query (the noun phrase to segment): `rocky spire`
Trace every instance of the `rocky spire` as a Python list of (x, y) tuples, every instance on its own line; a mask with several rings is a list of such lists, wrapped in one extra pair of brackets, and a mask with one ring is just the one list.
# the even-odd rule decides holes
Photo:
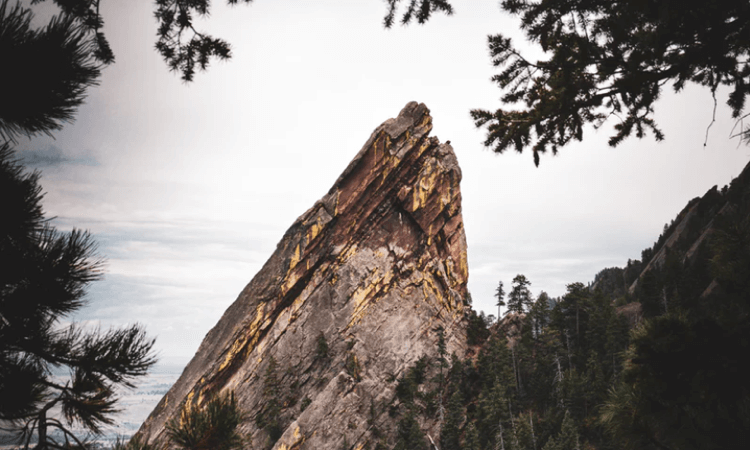
[[(422, 355), (436, 356), (439, 329), (444, 329), (448, 352), (462, 356), (465, 350), (464, 312), (467, 302), (467, 252), (461, 212), (460, 170), (451, 146), (428, 136), (433, 124), (426, 105), (410, 102), (398, 115), (378, 127), (329, 191), (322, 199), (296, 220), (283, 237), (275, 252), (207, 335), (193, 359), (138, 432), (149, 442), (166, 442), (165, 425), (179, 414), (183, 405), (200, 406), (212, 395), (233, 391), (248, 419), (240, 428), (258, 448), (293, 449), (339, 449), (344, 441), (353, 446), (374, 443), (374, 424), (387, 441), (397, 425), (388, 416), (387, 407), (395, 398), (396, 379)], [(269, 401), (264, 385), (271, 360), (277, 366), (280, 438), (273, 440), (258, 418)], [(422, 427), (436, 437), (438, 423), (424, 423)]]

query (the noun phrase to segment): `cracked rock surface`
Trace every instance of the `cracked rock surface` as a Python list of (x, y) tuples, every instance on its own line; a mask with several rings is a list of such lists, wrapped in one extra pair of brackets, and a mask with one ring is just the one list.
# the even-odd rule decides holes
[[(444, 329), (448, 353), (464, 354), (466, 347), (464, 313), (466, 308), (468, 271), (466, 241), (461, 213), (460, 172), (452, 147), (428, 136), (433, 124), (426, 105), (410, 102), (395, 119), (386, 120), (373, 133), (327, 194), (292, 224), (279, 243), (275, 252), (207, 335), (185, 371), (140, 428), (139, 435), (151, 443), (167, 443), (165, 425), (180, 414), (182, 406), (201, 407), (211, 396), (233, 391), (247, 418), (240, 431), (252, 440), (252, 448), (297, 449), (340, 449), (345, 441), (351, 449), (361, 449), (382, 439), (392, 443), (397, 423), (387, 412), (395, 397), (396, 380), (423, 355), (436, 357), (439, 328)], [(279, 385), (281, 437), (272, 442), (267, 430), (259, 426), (256, 416), (269, 401), (263, 390), (269, 361), (275, 361)], [(422, 423), (424, 431), (437, 437), (439, 423)], [(323, 337), (329, 348), (323, 357), (318, 345)]]

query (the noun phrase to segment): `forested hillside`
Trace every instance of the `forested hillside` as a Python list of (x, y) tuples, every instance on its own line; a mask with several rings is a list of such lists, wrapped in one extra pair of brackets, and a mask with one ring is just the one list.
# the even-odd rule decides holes
[[(710, 189), (703, 197), (691, 200), (653, 245), (642, 252), (641, 260), (629, 260), (624, 268), (602, 269), (591, 286), (571, 282), (564, 296), (551, 303), (545, 294), (521, 306), (521, 312), (510, 312), (497, 322), (470, 311), (468, 336), (474, 347), (466, 359), (446, 355), (437, 361), (424, 361), (399, 380), (399, 398), (391, 412), (401, 418), (399, 449), (439, 448), (443, 450), (510, 449), (536, 450), (589, 449), (716, 449), (745, 448), (750, 428), (750, 383), (744, 364), (750, 342), (750, 171), (747, 167), (728, 187)], [(444, 419), (440, 437), (421, 435), (416, 424), (420, 417)], [(427, 379), (424, 367), (438, 365), (441, 375)]]

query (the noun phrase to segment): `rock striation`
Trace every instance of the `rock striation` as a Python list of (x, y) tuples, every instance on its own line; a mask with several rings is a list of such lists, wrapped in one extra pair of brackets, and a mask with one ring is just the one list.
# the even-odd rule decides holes
[[(393, 442), (396, 425), (388, 413), (388, 405), (394, 401), (396, 381), (421, 355), (436, 356), (439, 330), (444, 330), (448, 353), (464, 354), (466, 347), (464, 314), (467, 307), (467, 249), (461, 212), (460, 169), (451, 146), (429, 137), (433, 122), (426, 105), (410, 102), (397, 117), (379, 125), (327, 194), (290, 226), (273, 254), (205, 338), (190, 364), (137, 432), (148, 443), (167, 443), (165, 424), (178, 417), (183, 406), (199, 407), (214, 395), (233, 392), (247, 418), (240, 431), (253, 442), (252, 448), (297, 449), (338, 449), (345, 443), (356, 450), (380, 441)], [(258, 416), (268, 406), (268, 379), (273, 374), (279, 408), (278, 440)], [(431, 437), (438, 434), (436, 422), (420, 424)]]

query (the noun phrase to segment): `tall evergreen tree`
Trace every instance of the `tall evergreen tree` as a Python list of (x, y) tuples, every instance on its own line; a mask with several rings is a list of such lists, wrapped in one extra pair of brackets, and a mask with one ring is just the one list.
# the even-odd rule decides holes
[(266, 368), (263, 384), (263, 394), (264, 404), (256, 416), (256, 423), (260, 428), (265, 429), (268, 433), (271, 444), (275, 443), (281, 436), (283, 432), (281, 417), (282, 386), (277, 374), (277, 363), (274, 357), (271, 357)]
[(524, 275), (518, 274), (513, 280), (513, 286), (511, 291), (508, 296), (508, 303), (507, 301), (508, 312), (523, 313), (525, 309), (529, 310), (532, 304), (532, 296), (528, 287), (531, 283)]
[(555, 437), (549, 439), (544, 446), (542, 450), (580, 450), (581, 448), (578, 431), (570, 413), (566, 412), (560, 431)]
[(549, 319), (549, 297), (546, 292), (542, 291), (535, 302), (533, 304), (530, 310), (530, 314), (532, 323), (533, 334), (534, 338), (538, 337), (546, 326)]
[(506, 306), (506, 304), (504, 300), (505, 294), (503, 283), (502, 281), (499, 281), (494, 295), (497, 300), (496, 306), (498, 307), (498, 321), (501, 316), (501, 307)]
[(507, 420), (507, 401), (504, 395), (507, 389), (502, 383), (498, 382), (490, 389), (483, 390), (478, 399), (478, 412), (477, 425), (480, 437), (480, 441), (482, 448), (505, 448), (506, 432), (503, 425)]
[(467, 427), (467, 429), (462, 450), (481, 450), (478, 433), (477, 429), (473, 423), (470, 423)]
[(409, 410), (399, 422), (397, 430), (397, 441), (394, 450), (427, 450), (428, 447), (423, 433), (416, 418), (415, 411)]
[(460, 439), (460, 431), (464, 417), (464, 413), (462, 403), (462, 398), (460, 390), (456, 390), (451, 397), (449, 401), (445, 422), (443, 424), (440, 437), (440, 448), (443, 450), (461, 450)]

